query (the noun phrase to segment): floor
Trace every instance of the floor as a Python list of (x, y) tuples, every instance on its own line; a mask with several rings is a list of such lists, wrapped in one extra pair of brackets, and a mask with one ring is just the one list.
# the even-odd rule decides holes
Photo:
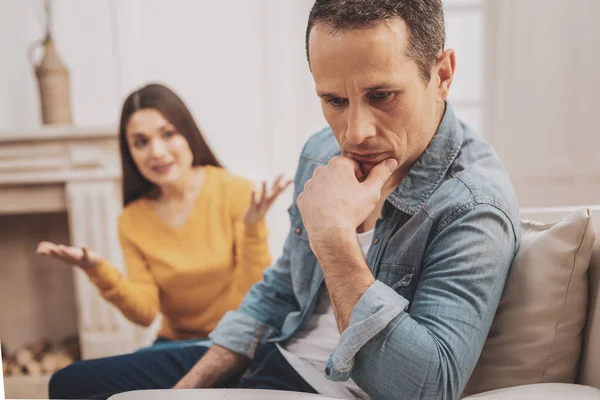
[(29, 376), (21, 376), (17, 377), (5, 377), (4, 385), (5, 387), (5, 395), (7, 399), (48, 399), (48, 394), (47, 389), (50, 376), (31, 377)]

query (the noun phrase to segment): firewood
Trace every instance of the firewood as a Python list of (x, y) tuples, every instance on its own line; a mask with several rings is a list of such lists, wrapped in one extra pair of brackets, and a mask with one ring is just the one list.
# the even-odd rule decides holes
[(4, 359), (3, 357), (2, 362), (2, 369), (6, 374), (9, 369), (11, 363), (8, 359)]
[(56, 366), (57, 370), (62, 369), (70, 365), (71, 364), (75, 361), (71, 355), (67, 352), (65, 351), (61, 351), (56, 354)]
[(15, 362), (10, 360), (7, 367), (4, 371), (4, 373), (8, 376), (18, 376), (22, 375), (22, 371), (21, 367)]
[(23, 368), (26, 375), (31, 376), (40, 376), (42, 372), (41, 366), (39, 362), (34, 360), (25, 365)]
[(27, 348), (20, 348), (22, 349), (18, 349), (15, 353), (14, 358), (17, 364), (21, 367), (23, 367), (32, 361), (34, 361), (34, 355), (32, 351)]
[(33, 355), (36, 360), (40, 360), (45, 352), (46, 352), (50, 349), (51, 345), (49, 341), (44, 339), (37, 341), (28, 345), (27, 348), (32, 351)]
[(51, 374), (57, 371), (58, 370), (57, 365), (57, 354), (54, 352), (50, 352), (45, 354), (44, 354), (40, 362), (41, 367), (42, 371), (43, 372), (47, 374)]

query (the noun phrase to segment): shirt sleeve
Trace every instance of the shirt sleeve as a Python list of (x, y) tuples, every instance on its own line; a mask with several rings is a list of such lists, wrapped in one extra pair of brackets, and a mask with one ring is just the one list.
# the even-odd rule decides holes
[(502, 211), (491, 205), (483, 204), (474, 206), (447, 225), (432, 239), (425, 253), (420, 277), (409, 313), (406, 309), (408, 301), (382, 282), (376, 281), (361, 297), (353, 310), (348, 328), (342, 333), (340, 341), (328, 360), (326, 374), (330, 380), (346, 380), (350, 377), (373, 398), (458, 399), (478, 359), (498, 305), (510, 267), (518, 247), (518, 237), (509, 219)]
[(144, 326), (149, 326), (153, 321), (160, 310), (159, 289), (141, 250), (127, 238), (120, 222), (119, 227), (119, 238), (127, 272), (127, 279), (111, 264), (104, 260), (98, 266), (85, 270), (90, 280), (97, 286), (102, 297), (118, 308), (125, 317), (134, 323)]

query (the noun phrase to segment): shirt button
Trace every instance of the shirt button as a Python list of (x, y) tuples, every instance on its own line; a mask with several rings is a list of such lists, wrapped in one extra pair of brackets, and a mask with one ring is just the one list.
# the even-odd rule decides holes
[(326, 367), (325, 372), (326, 375), (329, 376), (331, 375), (331, 372), (329, 367)]
[(376, 245), (378, 244), (380, 240), (377, 238), (375, 240), (374, 238), (373, 244)]
[(296, 228), (295, 232), (298, 236), (299, 235), (302, 233), (302, 229), (300, 228)]

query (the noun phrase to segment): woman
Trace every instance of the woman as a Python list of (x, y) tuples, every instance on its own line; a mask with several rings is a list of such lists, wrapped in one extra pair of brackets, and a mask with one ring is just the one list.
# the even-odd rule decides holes
[(106, 300), (113, 304), (133, 323), (149, 326), (160, 311), (163, 318), (157, 342), (206, 338), (226, 311), (236, 308), (249, 288), (262, 277), (262, 272), (270, 263), (264, 216), (274, 200), (290, 183), (281, 184), (281, 177), (277, 178), (268, 196), (264, 182), (260, 196), (255, 195), (250, 181), (235, 176), (223, 169), (201, 134), (189, 110), (178, 96), (165, 86), (150, 84), (132, 93), (124, 102), (119, 129), (120, 151), (122, 160), (124, 209), (119, 219), (119, 236), (127, 270), (127, 278), (95, 252), (85, 249), (43, 242), (38, 245), (38, 253), (59, 259), (82, 268)]

